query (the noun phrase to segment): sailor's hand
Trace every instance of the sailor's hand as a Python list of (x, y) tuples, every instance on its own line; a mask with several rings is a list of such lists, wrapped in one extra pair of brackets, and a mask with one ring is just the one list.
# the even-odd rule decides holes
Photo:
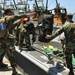
[(56, 57), (60, 56), (61, 57), (65, 55), (62, 53), (58, 53), (57, 55), (56, 53)]
[(56, 58), (57, 57), (61, 54), (57, 53), (59, 54), (56, 54)]
[(51, 35), (46, 34), (45, 38), (48, 39), (52, 38), (51, 37)]

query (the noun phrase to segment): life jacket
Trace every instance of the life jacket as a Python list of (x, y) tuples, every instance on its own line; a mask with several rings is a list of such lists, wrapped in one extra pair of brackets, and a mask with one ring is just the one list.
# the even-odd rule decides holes
[(2, 23), (0, 23), (0, 38), (4, 38), (6, 36), (7, 32), (5, 25)]

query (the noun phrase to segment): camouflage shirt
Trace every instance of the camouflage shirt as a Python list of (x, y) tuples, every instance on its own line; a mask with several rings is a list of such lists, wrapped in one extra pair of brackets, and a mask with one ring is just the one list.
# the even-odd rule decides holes
[(63, 26), (63, 27), (58, 30), (52, 35), (50, 39), (52, 40), (53, 39), (57, 36), (61, 34), (63, 31), (65, 35), (66, 44), (66, 47), (68, 47), (72, 49), (74, 49), (75, 47), (75, 23), (72, 23), (68, 22), (64, 25)]

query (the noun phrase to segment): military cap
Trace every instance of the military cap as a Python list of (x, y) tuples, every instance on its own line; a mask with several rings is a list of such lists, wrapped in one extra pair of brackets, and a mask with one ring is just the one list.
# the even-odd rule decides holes
[(68, 18), (72, 19), (73, 18), (73, 14), (68, 14), (67, 13), (66, 18)]
[(9, 8), (5, 9), (4, 8), (4, 13), (5, 15), (9, 12), (13, 13), (13, 11)]

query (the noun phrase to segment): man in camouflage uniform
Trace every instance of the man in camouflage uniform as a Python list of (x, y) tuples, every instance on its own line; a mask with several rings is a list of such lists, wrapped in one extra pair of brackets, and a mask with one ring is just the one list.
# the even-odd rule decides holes
[[(14, 48), (15, 50), (14, 45), (14, 36), (10, 34), (9, 35), (9, 30), (6, 28), (7, 26), (5, 28), (6, 32), (5, 30), (5, 35), (0, 38), (0, 44), (1, 42), (0, 47), (0, 68), (3, 67), (7, 67), (5, 66), (7, 65), (3, 64), (2, 60), (3, 62), (3, 58), (6, 52), (7, 52), (8, 58), (10, 62), (12, 69), (13, 72), (12, 75), (16, 75), (17, 73), (15, 66), (16, 67), (15, 59), (13, 53), (14, 55)], [(4, 16), (9, 16), (13, 15), (13, 13), (10, 9), (6, 9), (4, 13), (6, 15)]]
[[(65, 24), (69, 23), (67, 22), (73, 23), (72, 19), (73, 17), (73, 15), (69, 14), (67, 14), (65, 18), (66, 18), (66, 20)], [(65, 49), (65, 45), (66, 41), (65, 43), (65, 37), (64, 36), (60, 38), (62, 46), (63, 52)]]
[[(33, 23), (31, 22), (29, 22), (29, 19), (26, 23), (23, 18), (22, 20), (20, 19), (16, 21), (15, 20), (14, 24), (19, 24), (15, 27), (15, 33), (17, 38), (16, 39), (17, 43), (16, 41), (16, 45), (19, 45), (20, 48), (24, 46), (27, 46), (25, 47), (29, 48), (31, 44), (30, 38), (30, 34), (32, 34), (32, 43), (34, 43), (36, 39), (35, 28)], [(17, 22), (18, 22), (19, 23), (17, 23)], [(25, 41), (24, 42), (24, 40), (25, 40)]]
[[(75, 57), (75, 23), (71, 23), (70, 21), (66, 21), (68, 22), (64, 24), (62, 28), (61, 28), (52, 35), (46, 35), (46, 37), (44, 38), (52, 40), (53, 39), (57, 36), (61, 34), (63, 31), (65, 35), (65, 52), (64, 50), (66, 62), (67, 66), (69, 69), (70, 70), (69, 75), (74, 75), (73, 70), (72, 59), (72, 55), (73, 53)], [(71, 20), (73, 15), (72, 16), (71, 14), (69, 15), (68, 15)]]
[[(3, 63), (3, 58), (6, 52), (8, 56), (8, 60), (9, 59), (12, 69), (12, 75), (16, 75), (17, 74), (16, 67), (15, 69), (16, 65), (14, 55), (13, 56), (15, 48), (14, 47), (14, 39), (15, 37), (13, 35), (9, 34), (9, 28), (10, 27), (6, 26), (6, 21), (4, 25), (5, 27), (4, 26), (5, 30), (1, 31), (3, 30), (0, 30), (0, 68), (7, 67), (7, 65)], [(13, 13), (10, 9), (6, 9), (4, 13), (6, 15), (4, 16), (9, 16), (13, 15)]]
[(36, 40), (36, 36), (34, 24), (31, 22), (27, 23), (27, 26), (25, 26), (26, 32), (24, 37), (25, 37), (26, 46), (28, 49), (31, 45), (30, 36), (31, 33), (32, 35), (32, 45)]
[(16, 43), (15, 44), (21, 48), (23, 46), (24, 38), (26, 31), (25, 27), (24, 29), (24, 24), (23, 24), (21, 19), (18, 20), (13, 23), (18, 25), (14, 28), (16, 37)]

